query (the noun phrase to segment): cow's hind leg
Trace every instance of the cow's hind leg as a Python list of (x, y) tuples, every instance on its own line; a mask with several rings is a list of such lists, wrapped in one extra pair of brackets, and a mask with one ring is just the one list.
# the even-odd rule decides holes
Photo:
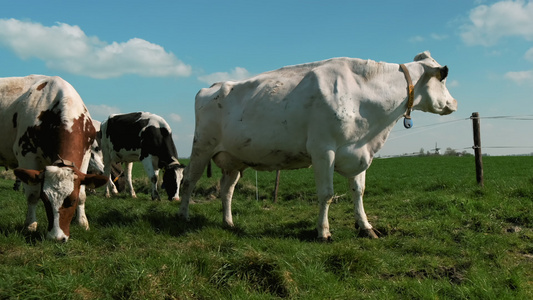
[(240, 171), (236, 170), (229, 171), (223, 170), (223, 175), (221, 181), (221, 188), (220, 192), (221, 196), (223, 211), (223, 224), (230, 227), (234, 226), (232, 218), (231, 203), (234, 190), (237, 183), (240, 178)]
[(372, 225), (368, 221), (367, 216), (364, 210), (363, 202), (363, 198), (365, 187), (366, 175), (366, 171), (364, 171), (352, 178), (348, 178), (350, 190), (354, 203), (354, 209), (356, 224), (362, 231), (362, 233), (370, 238), (379, 238), (374, 231)]
[(152, 200), (160, 200), (160, 197), (157, 189), (158, 177), (159, 170), (154, 167), (153, 157), (149, 154), (147, 157), (142, 160), (142, 163), (151, 183), (151, 196)]
[(313, 156), (313, 165), (319, 205), (319, 214), (317, 224), (318, 238), (326, 241), (331, 239), (331, 234), (329, 228), (328, 213), (330, 204), (334, 196), (333, 183), (333, 177), (335, 153), (331, 150), (324, 153)]
[(105, 197), (109, 199), (111, 195), (111, 191), (113, 194), (118, 194), (118, 191), (114, 183), (113, 182), (111, 174), (111, 165), (110, 163), (106, 163), (104, 166), (104, 175), (109, 177), (108, 183), (106, 185)]

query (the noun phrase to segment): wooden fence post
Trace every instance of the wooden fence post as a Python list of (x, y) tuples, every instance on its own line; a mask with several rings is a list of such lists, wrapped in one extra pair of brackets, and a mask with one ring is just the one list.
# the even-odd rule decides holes
[(273, 198), (274, 198), (273, 202), (276, 203), (277, 201), (277, 197), (279, 185), (280, 174), (280, 170), (277, 170), (276, 172), (275, 189), (274, 187)]
[(483, 177), (483, 173), (482, 152), (481, 148), (480, 125), (480, 120), (478, 112), (474, 112), (471, 117), (473, 126), (473, 135), (474, 145), (473, 147), (475, 156), (476, 176), (477, 183), (482, 187), (484, 186)]

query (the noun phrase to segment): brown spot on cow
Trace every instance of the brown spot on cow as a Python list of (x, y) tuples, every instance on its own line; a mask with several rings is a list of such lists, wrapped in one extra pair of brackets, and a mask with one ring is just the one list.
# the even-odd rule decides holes
[(40, 91), (45, 88), (48, 82), (44, 82), (42, 83), (37, 87), (37, 91)]

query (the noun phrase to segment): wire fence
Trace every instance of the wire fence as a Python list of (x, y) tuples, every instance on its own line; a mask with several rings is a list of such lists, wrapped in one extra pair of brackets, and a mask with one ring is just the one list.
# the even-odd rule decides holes
[[(404, 130), (394, 130), (390, 133), (395, 135), (387, 140), (400, 139), (415, 134), (420, 134), (421, 132), (462, 122), (471, 122), (472, 119), (488, 120), (492, 119), (514, 121), (533, 121), (533, 115), (503, 115), (499, 116), (473, 117), (455, 119), (443, 122), (436, 123), (419, 126), (411, 129), (408, 132)], [(532, 149), (533, 151), (533, 145), (484, 145), (481, 149), (525, 149), (523, 150)], [(444, 150), (449, 151), (449, 152), (462, 153), (467, 150), (472, 150), (475, 146), (464, 146), (466, 147), (452, 148), (449, 147)], [(422, 154), (420, 150), (419, 152), (405, 153), (401, 155), (387, 155), (381, 157), (408, 156), (417, 156)], [(441, 150), (436, 147), (435, 149), (429, 149), (436, 151)], [(533, 140), (529, 142), (533, 142)]]

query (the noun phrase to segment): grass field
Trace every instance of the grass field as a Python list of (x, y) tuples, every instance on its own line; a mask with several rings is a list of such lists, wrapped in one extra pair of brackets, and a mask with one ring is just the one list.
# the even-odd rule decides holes
[(333, 242), (323, 243), (316, 240), (315, 225), (318, 211), (312, 170), (282, 171), (277, 204), (272, 202), (275, 172), (258, 172), (256, 201), (256, 171), (247, 170), (236, 189), (233, 205), (235, 229), (223, 228), (220, 201), (215, 198), (218, 173), (212, 179), (202, 178), (191, 206), (191, 220), (187, 223), (176, 218), (180, 203), (151, 201), (146, 177), (139, 164), (135, 166), (137, 199), (131, 199), (124, 194), (110, 199), (103, 198), (103, 188), (87, 198), (87, 210), (91, 231), (85, 231), (73, 223), (69, 243), (62, 244), (46, 240), (46, 219), (44, 208), (40, 204), (38, 233), (28, 233), (23, 228), (26, 206), (22, 193), (12, 191), (12, 179), (0, 179), (0, 299), (306, 299), (533, 299), (533, 157), (484, 157), (485, 187), (481, 188), (475, 183), (474, 157), (414, 157), (406, 158), (376, 159), (367, 173), (365, 208), (371, 222), (382, 235), (379, 240), (362, 239), (354, 228), (353, 205), (347, 195), (347, 183), (341, 176), (335, 176), (336, 201), (329, 208)]

